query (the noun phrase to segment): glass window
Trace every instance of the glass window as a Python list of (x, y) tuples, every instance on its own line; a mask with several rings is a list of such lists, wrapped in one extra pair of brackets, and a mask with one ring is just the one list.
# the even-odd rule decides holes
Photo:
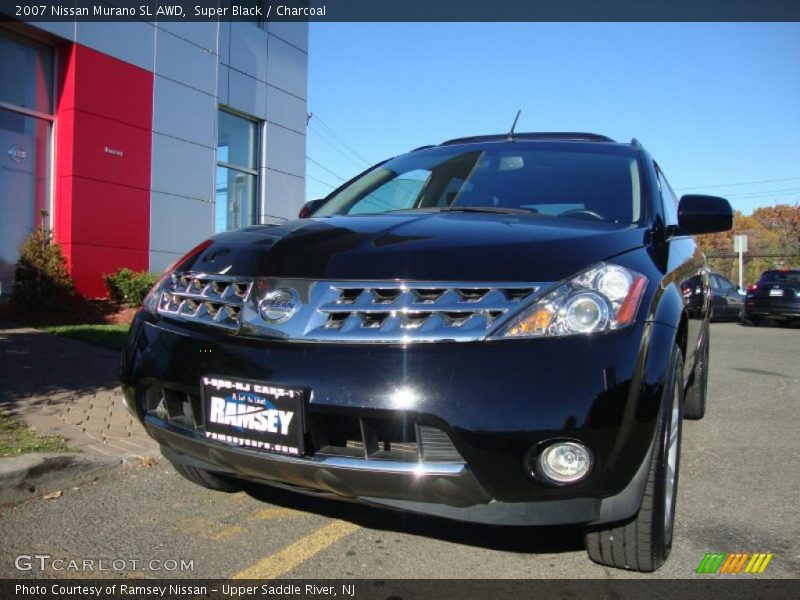
[(760, 282), (765, 283), (800, 283), (800, 271), (789, 271), (791, 270), (779, 271), (774, 270), (764, 272), (760, 278)]
[(710, 277), (712, 283), (712, 287), (722, 290), (734, 289), (735, 286), (727, 279), (717, 274), (711, 274)]
[(657, 171), (659, 186), (661, 193), (665, 222), (666, 225), (677, 225), (678, 221), (678, 199), (659, 167)]
[(641, 200), (638, 163), (635, 154), (625, 149), (595, 148), (588, 146), (516, 143), (487, 143), (462, 146), (446, 146), (416, 151), (393, 159), (371, 170), (334, 195), (313, 214), (318, 217), (346, 214), (372, 214), (400, 210), (438, 210), (468, 207), (521, 210), (542, 216), (584, 219), (629, 224), (639, 219)]
[(52, 52), (50, 48), (11, 34), (3, 33), (0, 37), (0, 102), (43, 113), (51, 113), (53, 108), (53, 61)]
[(219, 111), (218, 152), (217, 158), (218, 162), (229, 164), (252, 170), (257, 169), (257, 148), (258, 134), (256, 122), (225, 111)]
[(372, 214), (395, 210), (407, 209), (412, 206), (414, 201), (419, 195), (429, 175), (428, 171), (413, 171), (395, 179), (390, 180), (377, 188), (364, 197), (350, 210), (349, 214)]
[(215, 232), (228, 231), (257, 223), (258, 173), (258, 123), (220, 109), (219, 116), (216, 181)]

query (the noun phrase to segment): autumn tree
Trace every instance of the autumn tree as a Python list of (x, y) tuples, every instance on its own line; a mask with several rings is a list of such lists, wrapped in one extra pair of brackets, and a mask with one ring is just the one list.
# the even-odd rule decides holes
[[(733, 230), (696, 237), (708, 259), (709, 267), (734, 281), (738, 280), (738, 262), (733, 253), (733, 235), (748, 235), (748, 251), (745, 255), (745, 284), (754, 283), (765, 269), (780, 267), (800, 268), (800, 203), (793, 205), (785, 204), (756, 208), (751, 215), (745, 215), (738, 211), (734, 212)], [(776, 255), (764, 257), (758, 256), (763, 254)]]

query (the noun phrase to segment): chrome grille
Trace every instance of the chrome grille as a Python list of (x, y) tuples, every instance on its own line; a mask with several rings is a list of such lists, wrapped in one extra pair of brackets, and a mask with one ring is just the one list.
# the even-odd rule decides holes
[(482, 338), (499, 318), (514, 310), (541, 287), (537, 284), (444, 283), (390, 282), (373, 283), (318, 282), (327, 290), (317, 294), (321, 298), (315, 308), (321, 319), (302, 333), (304, 340), (321, 341), (333, 340), (362, 342), (393, 341), (407, 342), (444, 340), (470, 341)]
[[(161, 292), (158, 308), (160, 315), (227, 329), (232, 333), (299, 342), (400, 343), (483, 340), (491, 329), (510, 316), (549, 284), (543, 283), (364, 281), (338, 281), (227, 276), (206, 273), (184, 272), (173, 274)], [(283, 289), (295, 290), (299, 303), (291, 317), (281, 322), (268, 322), (259, 311), (259, 303), (268, 293)]]
[(198, 322), (237, 331), (240, 327), (244, 306), (252, 286), (252, 278), (230, 277), (200, 273), (177, 273), (172, 275), (161, 292), (158, 308), (160, 314), (184, 320)]

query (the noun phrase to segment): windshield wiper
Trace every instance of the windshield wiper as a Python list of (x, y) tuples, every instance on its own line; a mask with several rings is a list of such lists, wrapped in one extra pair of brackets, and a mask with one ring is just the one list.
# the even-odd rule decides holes
[(537, 213), (530, 210), (516, 208), (485, 206), (453, 206), (442, 208), (442, 212), (464, 212), (487, 213), (510, 214), (519, 214), (532, 215)]
[(514, 208), (487, 206), (456, 206), (454, 207), (415, 207), (400, 209), (396, 209), (385, 211), (380, 214), (403, 212), (463, 212), (484, 213), (507, 214), (523, 214), (528, 215), (539, 214), (534, 210)]

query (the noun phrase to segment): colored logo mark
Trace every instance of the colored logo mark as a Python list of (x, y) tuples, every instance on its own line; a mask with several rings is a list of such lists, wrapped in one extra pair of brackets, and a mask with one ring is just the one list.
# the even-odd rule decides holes
[(716, 573), (721, 574), (736, 574), (740, 573), (753, 574), (762, 574), (773, 557), (773, 553), (732, 553), (716, 552), (714, 553), (706, 553), (696, 570), (696, 573), (710, 574)]
[(13, 162), (18, 163), (27, 158), (28, 154), (24, 149), (17, 145), (14, 145), (8, 149), (7, 153)]

